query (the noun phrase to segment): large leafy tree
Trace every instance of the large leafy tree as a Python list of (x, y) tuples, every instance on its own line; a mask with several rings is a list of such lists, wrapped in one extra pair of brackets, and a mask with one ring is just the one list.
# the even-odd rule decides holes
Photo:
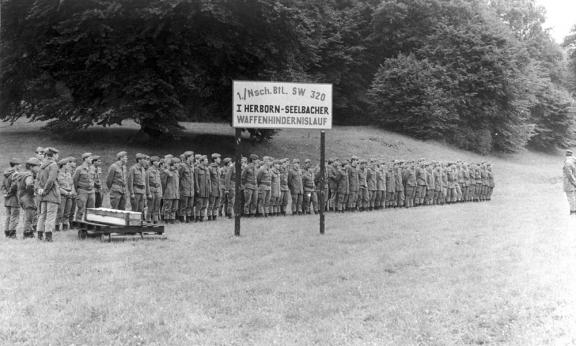
[(125, 119), (135, 119), (144, 131), (154, 136), (174, 134), (179, 127), (178, 119), (224, 119), (229, 116), (231, 79), (299, 79), (316, 58), (309, 40), (310, 23), (303, 18), (304, 12), (296, 3), (259, 0), (232, 1), (182, 0), (93, 0), (87, 1), (7, 0), (3, 2), (1, 95), (0, 116), (7, 121), (24, 116), (36, 120), (52, 120), (51, 126), (81, 128), (94, 124), (107, 125), (118, 123)]
[(379, 43), (381, 55), (387, 59), (376, 75), (370, 93), (373, 101), (375, 119), (386, 127), (392, 128), (424, 138), (443, 138), (462, 147), (486, 153), (492, 150), (515, 151), (527, 143), (532, 129), (526, 123), (529, 102), (524, 91), (527, 81), (524, 75), (527, 70), (529, 59), (523, 47), (505, 26), (494, 18), (488, 9), (475, 1), (455, 0), (389, 0), (382, 3), (375, 16), (375, 36)]

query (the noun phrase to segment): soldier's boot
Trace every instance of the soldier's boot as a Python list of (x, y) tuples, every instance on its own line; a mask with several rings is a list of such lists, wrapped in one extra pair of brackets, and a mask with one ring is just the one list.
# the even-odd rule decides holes
[(181, 223), (185, 223), (186, 221), (186, 216), (180, 216), (179, 219)]
[(45, 235), (45, 239), (47, 242), (51, 242), (53, 241), (52, 236), (52, 232), (46, 232)]
[(38, 231), (37, 234), (37, 239), (39, 240), (43, 240), (44, 238), (44, 232)]
[(67, 222), (66, 221), (63, 225), (63, 230), (66, 231), (70, 230), (70, 224)]
[(212, 221), (212, 215), (207, 215), (207, 219), (208, 221)]
[(34, 235), (32, 231), (28, 231), (23, 233), (23, 238), (26, 239), (30, 238), (34, 238)]
[(217, 219), (217, 215), (213, 215), (213, 219), (211, 220), (216, 221)]
[(55, 232), (60, 232), (61, 228), (61, 224), (56, 224), (55, 227)]
[(5, 237), (8, 238), (10, 237), (10, 231), (4, 231)]
[(10, 230), (9, 238), (14, 239), (18, 238), (17, 237), (16, 234), (16, 230), (12, 230), (11, 232)]

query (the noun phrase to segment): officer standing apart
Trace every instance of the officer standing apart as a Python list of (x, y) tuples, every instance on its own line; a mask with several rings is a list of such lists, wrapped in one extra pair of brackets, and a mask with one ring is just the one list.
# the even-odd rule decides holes
[(566, 158), (564, 162), (563, 171), (563, 177), (564, 175), (563, 184), (564, 190), (566, 194), (569, 203), (570, 209), (570, 215), (576, 214), (576, 166), (575, 159), (571, 150), (566, 150)]

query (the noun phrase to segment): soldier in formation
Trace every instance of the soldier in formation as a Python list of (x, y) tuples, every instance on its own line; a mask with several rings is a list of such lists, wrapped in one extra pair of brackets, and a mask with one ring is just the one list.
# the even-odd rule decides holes
[[(234, 217), (236, 199), (239, 198), (241, 215), (245, 217), (316, 214), (321, 210), (339, 212), (367, 211), (391, 208), (443, 205), (454, 203), (489, 201), (495, 184), (491, 164), (485, 163), (427, 161), (422, 159), (416, 161), (364, 159), (353, 156), (348, 159), (329, 158), (322, 177), (319, 165), (313, 165), (311, 160), (287, 159), (280, 159), (252, 154), (241, 159), (240, 195), (236, 196), (236, 164), (231, 158), (222, 158), (218, 152), (209, 156), (187, 151), (180, 155), (150, 156), (140, 153), (135, 154), (135, 163), (128, 167), (128, 152), (120, 151), (103, 177), (101, 157), (90, 153), (81, 154), (82, 163), (77, 167), (75, 157), (60, 158), (56, 148), (37, 148), (35, 157), (23, 162), (12, 158), (1, 185), (6, 213), (4, 232), (6, 237), (15, 238), (19, 219), (23, 217), (23, 238), (35, 237), (52, 241), (52, 232), (70, 229), (74, 220), (84, 220), (87, 208), (101, 207), (104, 193), (109, 194), (111, 208), (124, 210), (129, 199), (132, 211), (141, 212), (145, 222), (185, 223), (217, 220), (219, 216)], [(565, 189), (570, 201), (571, 214), (576, 213), (576, 164), (570, 152), (565, 164)]]

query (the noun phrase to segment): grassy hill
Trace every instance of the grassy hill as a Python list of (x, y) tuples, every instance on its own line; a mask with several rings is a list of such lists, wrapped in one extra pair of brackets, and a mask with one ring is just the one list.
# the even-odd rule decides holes
[[(562, 157), (528, 152), (487, 158), (434, 142), (423, 142), (369, 127), (339, 127), (327, 133), (327, 156), (359, 155), (366, 157), (493, 161), (497, 185), (492, 202), (348, 214), (327, 215), (327, 235), (319, 236), (316, 216), (242, 220), (242, 237), (234, 238), (232, 221), (168, 227), (168, 240), (102, 243), (98, 240), (78, 241), (74, 232), (57, 233), (53, 244), (0, 239), (0, 344), (106, 344), (129, 345), (154, 344), (243, 344), (398, 345), (497, 344), (531, 345), (576, 343), (576, 297), (576, 218), (569, 217), (561, 183)], [(13, 156), (25, 158), (39, 145), (52, 145), (75, 157), (88, 150), (103, 155), (109, 164), (118, 150), (156, 154), (187, 151), (233, 153), (233, 130), (226, 125), (190, 124), (182, 142), (144, 144), (138, 137), (136, 127), (92, 129), (66, 139), (50, 137), (34, 125), (21, 123), (0, 128), (0, 163)], [(281, 132), (271, 143), (256, 146), (246, 143), (243, 150), (280, 157), (318, 158), (319, 133), (294, 130)]]

